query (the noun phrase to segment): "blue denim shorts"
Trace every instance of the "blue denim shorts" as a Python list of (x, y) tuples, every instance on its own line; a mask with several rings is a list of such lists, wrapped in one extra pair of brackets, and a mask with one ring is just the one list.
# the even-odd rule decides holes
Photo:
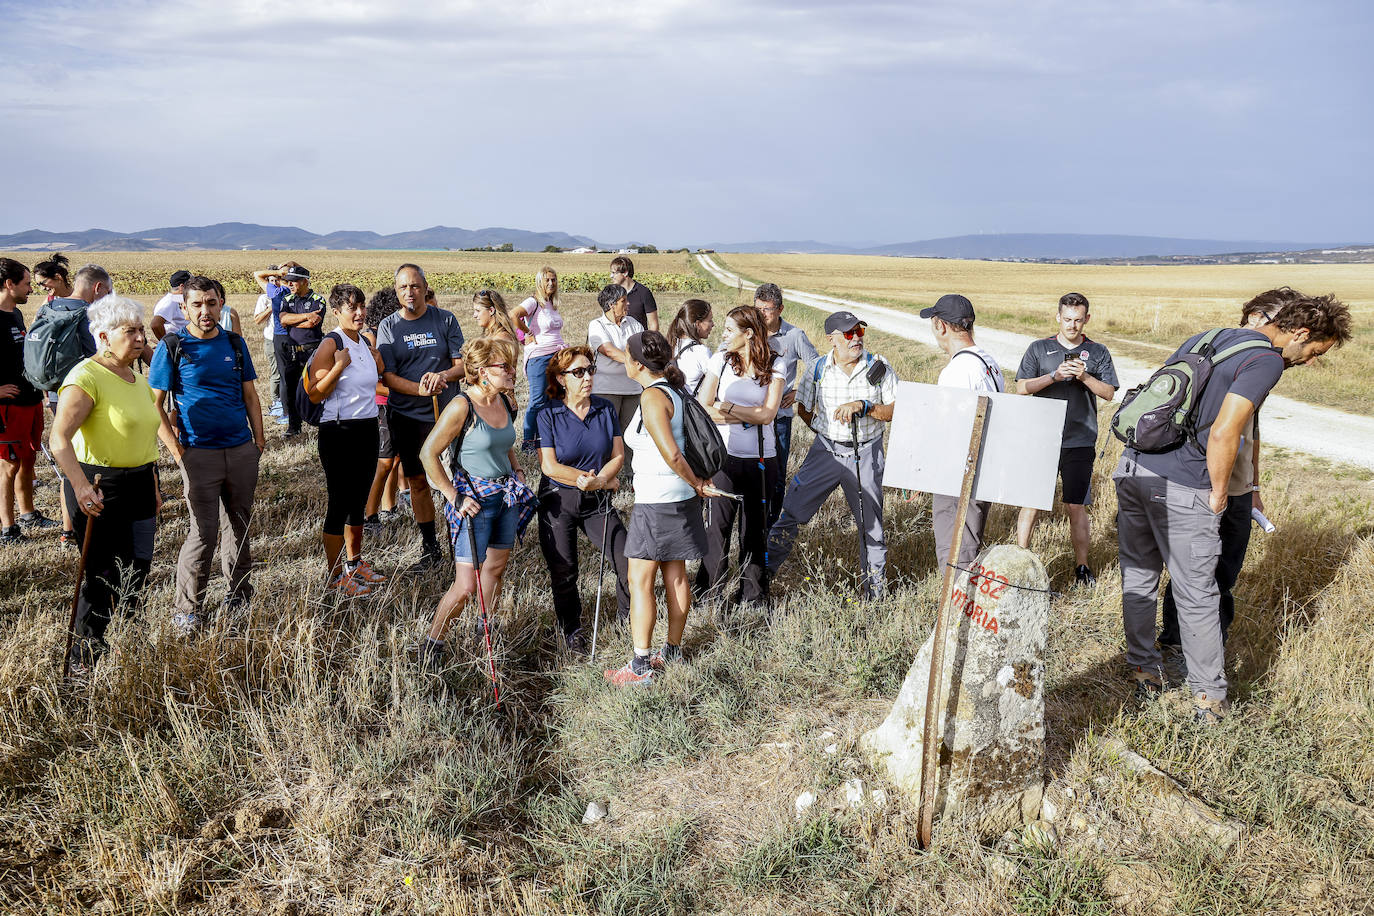
[(481, 509), (473, 519), (466, 519), (453, 531), (455, 561), (472, 564), (472, 555), (468, 529), (471, 524), (475, 535), (479, 566), (485, 561), (487, 549), (509, 549), (514, 546), (520, 507), (504, 505), (504, 493), (498, 492), (480, 499)]

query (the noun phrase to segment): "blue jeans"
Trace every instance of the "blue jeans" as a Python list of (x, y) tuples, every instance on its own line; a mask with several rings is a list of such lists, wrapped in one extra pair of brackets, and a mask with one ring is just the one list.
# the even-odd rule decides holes
[(472, 565), (472, 553), (468, 530), (471, 524), (475, 535), (479, 567), (485, 561), (487, 549), (510, 549), (514, 546), (520, 507), (504, 505), (504, 493), (496, 492), (480, 500), (481, 508), (476, 517), (464, 520), (454, 533), (454, 560)]
[(548, 405), (548, 399), (546, 391), (546, 370), (553, 356), (550, 355), (528, 359), (525, 364), (525, 369), (529, 387), (529, 399), (523, 422), (522, 436), (523, 440), (522, 449), (533, 450), (539, 446), (537, 421), (538, 413)]
[(768, 528), (774, 524), (781, 512), (788, 478), (788, 465), (792, 440), (791, 433), (793, 417), (779, 414), (774, 420), (778, 474), (777, 481), (769, 500)]

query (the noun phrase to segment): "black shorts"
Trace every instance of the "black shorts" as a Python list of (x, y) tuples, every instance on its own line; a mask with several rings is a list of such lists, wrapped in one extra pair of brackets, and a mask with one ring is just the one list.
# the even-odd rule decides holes
[(1066, 448), (1062, 449), (1058, 467), (1062, 485), (1062, 503), (1070, 505), (1091, 505), (1091, 481), (1096, 452), (1095, 446)]
[(388, 417), (388, 410), (385, 405), (381, 405), (378, 412), (379, 430), (379, 441), (378, 460), (389, 460), (395, 458), (397, 453), (392, 441)]
[(389, 406), (386, 411), (390, 442), (394, 454), (400, 458), (403, 475), (408, 478), (420, 477), (425, 473), (420, 457), (420, 450), (425, 440), (434, 427), (434, 420), (419, 420), (397, 412)]

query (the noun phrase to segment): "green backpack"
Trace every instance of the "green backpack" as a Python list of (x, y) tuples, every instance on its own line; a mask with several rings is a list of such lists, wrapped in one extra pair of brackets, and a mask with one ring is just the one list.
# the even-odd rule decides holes
[(1130, 448), (1149, 453), (1170, 451), (1189, 441), (1197, 445), (1196, 412), (1200, 398), (1216, 364), (1248, 350), (1273, 349), (1267, 340), (1246, 340), (1220, 351), (1215, 350), (1213, 341), (1225, 329), (1217, 328), (1207, 332), (1185, 353), (1156, 371), (1145, 383), (1129, 390), (1125, 395), (1111, 422), (1112, 433)]

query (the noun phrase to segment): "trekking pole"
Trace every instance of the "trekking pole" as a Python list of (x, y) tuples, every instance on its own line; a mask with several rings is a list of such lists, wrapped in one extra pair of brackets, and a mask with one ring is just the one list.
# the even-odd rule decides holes
[(870, 584), (866, 553), (866, 526), (863, 502), (864, 498), (864, 492), (862, 487), (861, 460), (859, 449), (858, 414), (852, 414), (850, 420), (851, 442), (853, 447), (855, 467), (858, 512), (857, 521), (858, 526), (859, 564), (863, 585), (866, 591)]
[[(72, 607), (67, 634), (65, 650), (61, 660), (61, 677), (65, 682), (69, 669), (68, 662), (72, 650), (77, 612), (79, 606), (80, 594), (85, 571), (95, 518), (87, 515), (76, 577)], [(98, 490), (101, 482), (101, 475), (97, 474), (94, 479), (93, 487)]]
[(763, 425), (756, 425), (759, 455), (757, 464), (760, 476), (761, 498), (761, 509), (762, 513), (761, 522), (764, 528), (763, 539), (763, 564), (766, 575), (768, 561), (767, 550), (768, 533), (767, 526), (770, 507), (769, 503), (770, 493), (767, 485), (766, 468), (764, 456), (765, 451)]
[(480, 618), (482, 622), (489, 664), (489, 672), (493, 687), (495, 702), (499, 708), (500, 702), (488, 616), (481, 581), (481, 571), (477, 559), (477, 548), (474, 519), (470, 517), (467, 521), (467, 528), (479, 602)]
[(589, 663), (594, 663), (597, 642), (599, 623), (599, 612), (601, 604), (604, 584), (604, 570), (608, 539), (607, 537), (609, 522), (610, 500), (607, 496), (603, 501), (602, 511), (603, 523), (603, 535), (601, 541), (601, 555), (599, 563), (598, 582), (594, 614), (594, 621), (593, 632)]

